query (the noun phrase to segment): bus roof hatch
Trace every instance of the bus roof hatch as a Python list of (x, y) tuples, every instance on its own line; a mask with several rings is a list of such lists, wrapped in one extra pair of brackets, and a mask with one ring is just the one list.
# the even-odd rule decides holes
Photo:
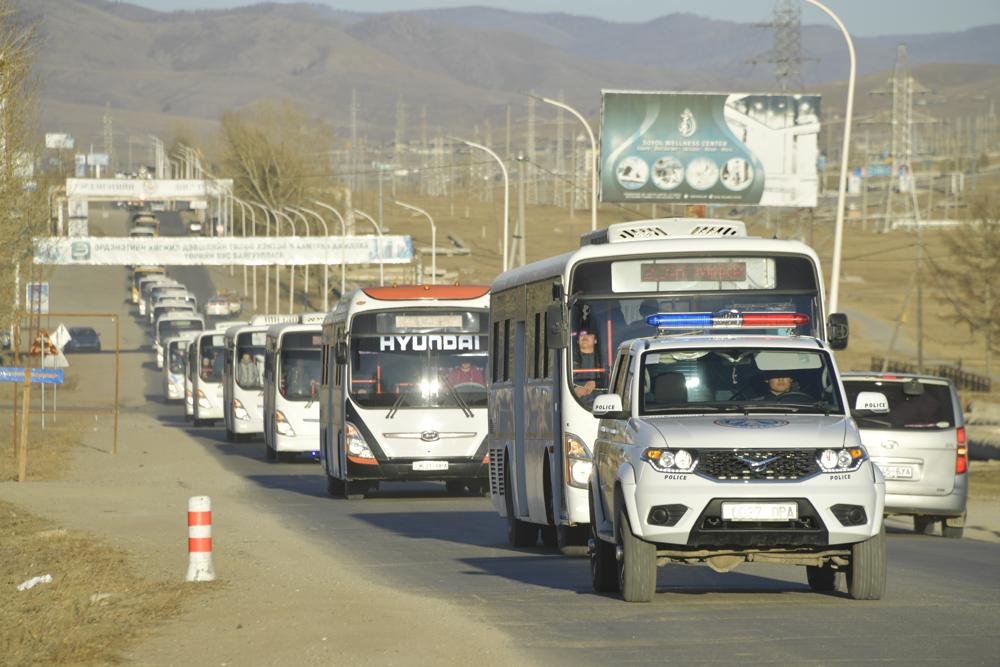
[(649, 240), (674, 237), (728, 237), (747, 236), (745, 223), (739, 221), (699, 218), (672, 218), (668, 219), (641, 220), (613, 224), (606, 228), (593, 231), (581, 236), (581, 246)]

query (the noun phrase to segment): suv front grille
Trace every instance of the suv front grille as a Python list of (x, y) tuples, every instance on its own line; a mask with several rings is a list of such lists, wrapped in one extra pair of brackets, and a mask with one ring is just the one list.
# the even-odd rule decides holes
[(699, 454), (699, 461), (696, 471), (701, 476), (720, 481), (787, 481), (800, 480), (815, 474), (819, 471), (815, 449), (774, 449), (768, 450), (754, 449), (712, 450), (700, 449)]

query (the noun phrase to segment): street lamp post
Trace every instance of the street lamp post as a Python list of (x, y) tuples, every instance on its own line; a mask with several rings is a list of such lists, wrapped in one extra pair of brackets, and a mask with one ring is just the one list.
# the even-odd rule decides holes
[(837, 312), (839, 301), (839, 288), (842, 254), (843, 230), (846, 198), (847, 178), (856, 75), (856, 57), (854, 45), (849, 33), (839, 17), (819, 0), (805, 0), (810, 4), (827, 14), (839, 28), (845, 39), (848, 49), (850, 65), (842, 147), (842, 159), (840, 172), (831, 277), (830, 296), (828, 303), (829, 312)]
[[(329, 309), (328, 298), (329, 288), (328, 276), (329, 260), (324, 251), (323, 292), (323, 308), (326, 313)], [(329, 231), (328, 226), (324, 218), (319, 213), (299, 205), (298, 209), (307, 213), (315, 217), (323, 226), (324, 236), (327, 240), (329, 237)]]
[[(241, 213), (244, 212), (244, 208), (249, 211), (251, 219), (251, 237), (256, 237), (256, 215), (254, 209), (254, 205), (231, 194), (234, 201), (241, 206)], [(256, 264), (251, 266), (252, 302), (255, 314), (258, 308)], [(244, 238), (246, 237), (245, 224), (244, 226)], [(246, 294), (246, 281), (243, 288)], [(244, 264), (244, 272), (246, 272), (246, 268)]]
[[(310, 238), (311, 235), (307, 218), (302, 213), (291, 206), (286, 205), (283, 209), (294, 214), (302, 220), (305, 230), (305, 235)], [(307, 263), (304, 270), (304, 288), (307, 300), (308, 299), (309, 289), (309, 264)]]
[[(230, 191), (229, 196), (231, 201), (240, 207), (242, 235), (245, 240), (246, 237), (246, 212), (247, 208), (245, 204), (236, 197)], [(246, 265), (244, 262), (242, 266), (243, 272), (243, 292), (245, 298), (248, 291), (248, 274)], [(256, 308), (256, 303), (254, 303), (254, 308)]]
[(504, 210), (503, 215), (502, 254), (502, 261), (501, 270), (505, 271), (509, 268), (508, 259), (509, 215), (509, 176), (508, 171), (504, 163), (498, 155), (492, 150), (486, 146), (467, 140), (458, 138), (457, 140), (472, 148), (483, 150), (496, 160), (501, 169), (504, 181)]
[[(432, 271), (432, 284), (436, 286), (436, 226), (431, 216), (424, 210), (412, 205), (395, 200), (396, 204), (411, 211), (416, 214), (422, 215), (427, 218), (428, 222), (430, 223), (432, 236), (431, 241)], [(424, 278), (421, 275), (421, 280)]]
[(384, 286), (384, 268), (383, 245), (382, 241), (383, 233), (380, 226), (372, 217), (360, 210), (354, 208), (354, 213), (371, 223), (379, 237), (379, 246), (378, 251), (380, 275), (380, 286)]
[[(294, 270), (295, 266), (292, 262), (289, 266), (290, 283), (289, 288), (289, 308), (288, 313), (292, 314), (294, 310), (294, 295), (295, 275)], [(297, 236), (296, 230), (293, 219), (285, 213), (276, 209), (272, 209), (276, 216), (284, 218), (288, 223), (291, 229), (291, 236)], [(278, 280), (276, 275), (276, 294), (278, 287)]]
[(341, 280), (340, 297), (343, 298), (346, 288), (346, 249), (345, 247), (347, 235), (347, 229), (346, 222), (343, 216), (334, 207), (314, 199), (313, 203), (331, 212), (337, 217), (341, 224), (342, 229), (341, 252)]
[(565, 110), (571, 113), (582, 123), (585, 128), (591, 144), (592, 154), (592, 159), (590, 163), (591, 177), (591, 213), (592, 231), (597, 229), (597, 163), (598, 157), (595, 137), (588, 123), (580, 113), (571, 107), (559, 101), (546, 97), (538, 98), (543, 102)]
[[(269, 297), (270, 285), (270, 265), (265, 265), (264, 286), (264, 312), (270, 312), (269, 307), (270, 301)], [(265, 225), (265, 237), (270, 236), (270, 217), (268, 209), (264, 205), (253, 202), (248, 202), (252, 207), (256, 207), (260, 209), (264, 215)], [(275, 269), (277, 272), (277, 264)]]

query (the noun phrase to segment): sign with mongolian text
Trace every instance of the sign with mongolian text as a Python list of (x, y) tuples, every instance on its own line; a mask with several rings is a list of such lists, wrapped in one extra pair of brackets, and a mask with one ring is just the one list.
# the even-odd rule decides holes
[(232, 189), (232, 179), (211, 180), (193, 179), (182, 180), (148, 179), (108, 179), (66, 178), (66, 196), (70, 198), (84, 198), (92, 200), (106, 200), (115, 201), (136, 200), (143, 201), (201, 199), (211, 196), (219, 196)]
[[(35, 384), (62, 384), (64, 381), (64, 370), (57, 368), (45, 368), (47, 369), (33, 368), (31, 371), (30, 383)], [(8, 382), (23, 383), (25, 379), (25, 368), (19, 367), (0, 367), (0, 382)]]
[(49, 265), (121, 266), (128, 265), (195, 266), (218, 265), (286, 265), (393, 264), (410, 263), (413, 258), (412, 238), (406, 235), (384, 235), (386, 236), (245, 237), (116, 237), (48, 238), (34, 240), (34, 263)]
[(601, 201), (816, 207), (818, 187), (817, 170), (820, 96), (801, 95), (604, 91), (602, 104), (600, 185)]

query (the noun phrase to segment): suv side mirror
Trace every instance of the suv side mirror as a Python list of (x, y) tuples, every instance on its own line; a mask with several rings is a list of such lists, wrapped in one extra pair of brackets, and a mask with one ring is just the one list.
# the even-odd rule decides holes
[(556, 350), (563, 349), (569, 346), (570, 339), (569, 324), (569, 315), (567, 306), (561, 302), (557, 302), (549, 305), (546, 312), (547, 334), (547, 348)]
[(849, 326), (847, 314), (841, 313), (831, 313), (827, 320), (827, 336), (830, 347), (835, 350), (841, 350), (846, 348), (848, 344), (849, 334)]
[(885, 414), (890, 412), (889, 403), (887, 397), (882, 392), (868, 392), (864, 391), (858, 393), (852, 413), (852, 415), (861, 416), (872, 414)]
[(595, 398), (591, 408), (592, 413), (595, 417), (611, 419), (623, 419), (627, 417), (623, 411), (622, 400), (618, 394), (603, 394)]
[(338, 341), (335, 346), (335, 360), (338, 365), (347, 363), (348, 359), (348, 353), (347, 346), (345, 341)]

